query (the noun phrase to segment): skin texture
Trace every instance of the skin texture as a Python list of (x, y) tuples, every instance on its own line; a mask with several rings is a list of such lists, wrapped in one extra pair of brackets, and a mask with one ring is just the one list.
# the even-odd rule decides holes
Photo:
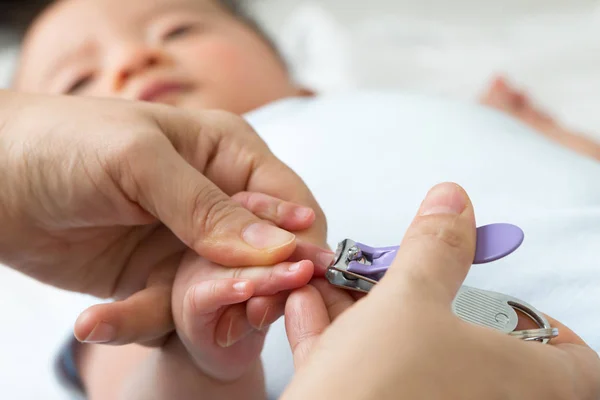
[[(331, 254), (325, 250), (326, 226), (322, 212), (301, 180), (273, 156), (251, 128), (231, 113), (199, 111), (212, 108), (240, 114), (282, 98), (307, 94), (292, 83), (280, 58), (258, 33), (224, 10), (217, 2), (196, 0), (114, 1), (59, 0), (46, 10), (27, 33), (14, 85), (20, 92), (88, 96), (88, 100), (4, 93), (2, 149), (7, 151), (3, 171), (21, 171), (7, 178), (8, 195), (0, 212), (12, 226), (12, 235), (0, 241), (5, 262), (39, 280), (64, 288), (121, 300), (89, 308), (79, 317), (75, 329), (76, 336), (87, 343), (123, 344), (137, 342), (158, 347), (150, 350), (133, 344), (115, 349), (85, 344), (78, 360), (90, 398), (144, 398), (213, 393), (216, 398), (231, 398), (233, 392), (264, 396), (264, 382), (259, 357), (267, 327), (284, 312), (285, 291), (304, 285)], [(246, 246), (249, 228), (260, 219), (268, 223), (255, 231), (252, 248)], [(268, 230), (264, 227), (278, 226), (295, 235)], [(121, 103), (115, 100), (132, 100), (164, 104)], [(152, 388), (148, 384), (156, 375), (164, 377)], [(234, 290), (234, 283), (246, 284), (242, 292)], [(301, 266), (295, 271), (284, 272), (293, 264)], [(41, 156), (30, 149), (46, 149)], [(114, 374), (103, 373), (110, 364)], [(114, 102), (90, 98), (114, 98)], [(237, 369), (225, 368), (235, 361)]]
[[(6, 227), (0, 234), (0, 257), (3, 262), (39, 280), (65, 289), (124, 300), (140, 300), (133, 309), (153, 319), (152, 308), (165, 310), (164, 321), (169, 321), (170, 287), (176, 270), (160, 267), (162, 262), (188, 248), (221, 265), (234, 266), (270, 265), (287, 259), (303, 248), (297, 241), (323, 243), (326, 233), (324, 218), (308, 189), (292, 171), (274, 157), (259, 137), (238, 117), (220, 112), (202, 112), (193, 115), (167, 106), (117, 101), (22, 95), (10, 96), (5, 109), (7, 115), (0, 140), (0, 172), (5, 190), (0, 193), (2, 220)], [(294, 235), (258, 218), (229, 197), (249, 189), (310, 206), (314, 213), (311, 226)], [(150, 340), (142, 325), (139, 331), (134, 327), (117, 342)], [(316, 261), (318, 251), (306, 257)], [(114, 319), (117, 323), (119, 309), (115, 307)]]
[(158, 84), (170, 84), (178, 87), (148, 100), (168, 104), (194, 111), (205, 109), (219, 109), (241, 114), (282, 98), (301, 94), (302, 90), (293, 84), (281, 59), (261, 36), (234, 16), (213, 0), (137, 0), (124, 2), (119, 0), (58, 0), (37, 20), (25, 38), (15, 85), (18, 90), (46, 93), (66, 93), (76, 95), (140, 100), (148, 89)]
[[(560, 329), (560, 336), (548, 345), (522, 341), (499, 332), (462, 321), (451, 311), (451, 303), (468, 272), (474, 255), (476, 233), (473, 207), (466, 193), (457, 185), (449, 183), (436, 186), (428, 194), (402, 241), (397, 257), (385, 276), (368, 295), (357, 301), (348, 293), (319, 280), (292, 293), (286, 305), (286, 327), (297, 370), (297, 374), (283, 396), (284, 400), (299, 399), (432, 399), (457, 400), (484, 399), (547, 399), (596, 400), (600, 395), (600, 358), (578, 336), (557, 321), (552, 320), (552, 325)], [(343, 371), (351, 366), (352, 376), (360, 377), (355, 384), (331, 385), (331, 371)]]
[[(308, 241), (325, 247), (326, 228), (324, 216), (305, 185), (289, 169), (277, 161), (249, 127), (229, 114), (197, 112), (210, 107), (240, 114), (281, 98), (306, 93), (291, 82), (282, 61), (265, 39), (213, 0), (92, 1), (58, 0), (39, 17), (26, 35), (14, 85), (19, 91), (134, 100), (166, 104), (174, 108), (50, 98), (23, 97), (21, 105), (12, 98), (6, 100), (6, 116), (16, 115), (4, 125), (19, 137), (6, 136), (5, 149), (12, 149), (6, 170), (21, 169), (31, 187), (9, 201), (45, 211), (47, 215), (7, 207), (4, 213), (42, 220), (42, 232), (32, 232), (32, 227), (20, 227), (23, 236), (38, 235), (40, 249), (24, 253), (14, 246), (20, 235), (5, 242), (14, 251), (2, 256), (6, 262), (37, 278), (61, 287), (124, 300), (153, 282), (155, 288), (134, 299), (139, 307), (161, 300), (159, 309), (167, 310), (174, 271), (155, 266), (188, 246), (213, 261), (229, 266), (268, 265), (290, 257), (297, 243), (288, 236), (259, 229), (259, 253), (243, 246), (245, 230), (251, 217), (225, 197), (250, 189), (309, 206), (315, 211), (316, 224), (297, 234)], [(63, 148), (73, 148), (73, 139), (83, 135), (86, 140), (62, 162), (72, 166), (86, 166), (56, 177), (51, 188), (45, 188), (47, 159), (63, 158)], [(127, 330), (115, 342), (147, 341), (172, 326), (170, 314), (149, 316), (162, 327), (146, 332), (147, 326)], [(88, 312), (76, 327), (76, 335), (83, 341), (99, 321), (120, 323), (127, 315), (103, 311), (95, 319)], [(69, 193), (68, 201), (76, 207), (75, 222), (65, 219), (64, 194), (70, 188), (79, 187), (81, 193)], [(31, 144), (48, 149), (42, 160), (26, 160)], [(61, 264), (68, 273), (58, 274), (46, 264)], [(97, 189), (103, 194), (104, 202), (89, 200)], [(182, 158), (165, 158), (172, 145)], [(45, 195), (33, 204), (27, 191)], [(188, 170), (187, 178), (170, 179), (181, 174), (181, 167)], [(219, 189), (191, 171), (192, 166)], [(103, 266), (109, 258), (111, 266), (108, 270)], [(36, 132), (29, 138), (24, 132)], [(194, 111), (193, 116), (180, 110)], [(44, 262), (37, 254), (44, 252)]]
[[(12, 131), (45, 133), (6, 140), (3, 148), (12, 150), (10, 160), (24, 160), (31, 143), (50, 150), (46, 160), (63, 158), (66, 164), (76, 166), (84, 160), (99, 159), (110, 169), (85, 167), (85, 173), (78, 181), (71, 175), (60, 176), (52, 188), (45, 186), (49, 165), (42, 163), (28, 182), (47, 200), (30, 209), (41, 210), (43, 224), (13, 224), (22, 235), (39, 235), (47, 241), (23, 262), (23, 253), (13, 252), (10, 259), (26, 273), (62, 287), (104, 295), (115, 295), (125, 301), (94, 307), (81, 316), (76, 329), (79, 339), (102, 343), (112, 332), (100, 324), (108, 322), (117, 330), (115, 344), (137, 342), (161, 345), (153, 349), (132, 345), (110, 348), (87, 344), (79, 364), (91, 399), (196, 398), (199, 392), (208, 398), (264, 398), (264, 382), (258, 357), (267, 324), (281, 313), (287, 290), (304, 285), (311, 269), (318, 269), (319, 250), (307, 248), (308, 243), (324, 245), (326, 234), (324, 217), (305, 185), (272, 157), (250, 128), (228, 115), (206, 113), (203, 109), (214, 108), (240, 114), (279, 99), (307, 93), (292, 83), (280, 59), (258, 34), (210, 0), (93, 0), (59, 0), (38, 19), (26, 37), (15, 86), (19, 91), (110, 98), (161, 103), (178, 108), (152, 108), (108, 102), (55, 100), (24, 101), (26, 112), (8, 120)], [(253, 216), (240, 210), (239, 204), (271, 223), (282, 227), (283, 222), (251, 202), (227, 197), (249, 189), (312, 207), (315, 221), (302, 220), (287, 229), (295, 232), (298, 239), (258, 254), (238, 244), (234, 252), (223, 246), (223, 237), (239, 236)], [(197, 189), (198, 174), (181, 180), (181, 170), (198, 170), (221, 189), (204, 190), (203, 202), (211, 205), (203, 215), (213, 222), (194, 234), (194, 204), (164, 201), (165, 193), (185, 193), (188, 188)], [(129, 261), (110, 264), (124, 267), (96, 276), (88, 266), (107, 266), (106, 257), (78, 264), (73, 239), (81, 240), (83, 234), (89, 246), (100, 243), (98, 255), (120, 255)], [(0, 212), (10, 220), (40, 221), (39, 215), (15, 206), (28, 199), (27, 193), (8, 201)], [(38, 260), (50, 250), (56, 253), (45, 262), (71, 261), (61, 277)], [(293, 259), (308, 259), (294, 275), (282, 273)], [(98, 187), (110, 201), (99, 204), (82, 194), (97, 193)], [(290, 393), (302, 393), (314, 384), (309, 380), (308, 386), (295, 383)], [(75, 148), (85, 157), (63, 157), (66, 147)], [(124, 251), (106, 251), (107, 243), (124, 243)], [(276, 268), (262, 267), (263, 275), (245, 276), (260, 267), (277, 263)], [(205, 256), (184, 255), (186, 245)], [(243, 292), (235, 292), (234, 283), (246, 283)], [(407, 372), (403, 369), (390, 365), (390, 374)], [(67, 188), (85, 188), (74, 196)], [(239, 368), (233, 371), (225, 367), (235, 361)], [(78, 213), (63, 204), (78, 204)], [(389, 385), (390, 381), (374, 381), (374, 385)], [(407, 389), (418, 389), (418, 378)], [(196, 192), (181, 198), (198, 199)], [(171, 159), (163, 155), (172, 145)], [(321, 324), (311, 337), (327, 327)], [(298, 336), (291, 336), (291, 343), (299, 342)], [(375, 352), (384, 361), (383, 351)], [(199, 139), (189, 132), (200, 132)], [(136, 321), (133, 327), (123, 322)]]

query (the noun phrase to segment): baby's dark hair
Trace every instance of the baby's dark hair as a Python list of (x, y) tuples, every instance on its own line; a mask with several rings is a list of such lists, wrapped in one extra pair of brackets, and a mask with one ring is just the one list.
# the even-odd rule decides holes
[[(0, 30), (4, 30), (22, 37), (24, 36), (31, 25), (40, 14), (49, 6), (58, 0), (0, 0)], [(275, 48), (272, 42), (248, 11), (247, 4), (242, 0), (215, 0), (233, 15), (254, 30), (267, 41), (269, 45)]]

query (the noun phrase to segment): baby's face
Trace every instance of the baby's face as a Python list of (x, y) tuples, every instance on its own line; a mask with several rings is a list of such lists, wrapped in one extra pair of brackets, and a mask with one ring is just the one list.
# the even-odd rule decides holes
[(57, 93), (101, 97), (111, 97), (164, 103), (188, 109), (216, 108), (238, 113), (243, 113), (275, 100), (297, 94), (298, 90), (290, 80), (285, 67), (276, 54), (260, 35), (228, 13), (216, 0), (59, 0), (39, 17), (24, 41), (20, 63), (15, 82), (16, 89), (30, 92)]

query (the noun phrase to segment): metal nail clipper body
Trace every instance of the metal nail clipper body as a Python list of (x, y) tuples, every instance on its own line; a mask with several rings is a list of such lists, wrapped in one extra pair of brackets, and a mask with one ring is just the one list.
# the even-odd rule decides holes
[[(543, 314), (530, 305), (516, 298), (500, 293), (479, 289), (464, 285), (459, 290), (452, 304), (453, 312), (464, 321), (494, 329), (527, 341), (534, 340), (546, 343), (552, 338), (558, 335), (558, 329), (553, 329)], [(331, 284), (345, 289), (368, 293), (384, 275), (396, 256), (399, 246), (381, 247), (373, 247), (348, 239), (339, 243), (333, 263), (327, 268), (326, 277)], [(487, 263), (503, 257), (511, 253), (519, 247), (523, 240), (523, 233), (517, 226), (506, 224), (494, 224), (478, 228), (477, 237), (477, 248), (473, 264)], [(518, 310), (535, 322), (539, 329), (523, 330), (516, 330), (519, 319)]]

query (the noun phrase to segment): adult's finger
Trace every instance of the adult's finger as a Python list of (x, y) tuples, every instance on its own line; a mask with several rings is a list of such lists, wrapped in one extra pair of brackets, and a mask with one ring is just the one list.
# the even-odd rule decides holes
[(296, 369), (299, 369), (307, 360), (313, 348), (318, 341), (320, 336), (331, 323), (327, 308), (319, 291), (313, 285), (308, 285), (292, 292), (287, 300), (285, 308), (285, 320), (286, 332), (293, 356)]
[(293, 291), (286, 302), (285, 311), (285, 320), (287, 336), (293, 353), (296, 368), (300, 367), (308, 357), (320, 336), (338, 316), (353, 305), (355, 301), (349, 292), (332, 286), (322, 278), (313, 279), (310, 284), (300, 289)]
[(152, 345), (160, 345), (161, 341), (174, 327), (170, 306), (171, 286), (159, 285), (150, 287), (138, 292), (127, 299), (111, 303), (101, 304), (90, 307), (79, 316), (75, 324), (74, 333), (76, 338), (81, 342), (102, 344), (121, 345), (132, 343), (138, 343)]
[(416, 295), (430, 299), (434, 298), (450, 303), (465, 279), (473, 260), (475, 249), (476, 233), (474, 211), (468, 196), (462, 188), (452, 183), (442, 183), (431, 189), (422, 203), (417, 215), (405, 235), (393, 265), (373, 291), (373, 295), (380, 290), (391, 290), (397, 294), (407, 290)]
[(329, 315), (330, 320), (333, 321), (356, 302), (352, 295), (353, 293), (333, 286), (323, 279), (315, 279), (311, 281), (311, 285), (315, 287), (319, 291)]
[(166, 225), (188, 246), (204, 257), (223, 265), (246, 265), (271, 264), (287, 258), (295, 248), (295, 236), (290, 233), (263, 221), (229, 197), (212, 182), (180, 156), (165, 138), (160, 137), (138, 145), (140, 149), (130, 150), (130, 165), (126, 166), (127, 173), (119, 172), (120, 184), (132, 199)]
[[(588, 346), (586, 342), (578, 335), (568, 327), (559, 321), (545, 314), (544, 315), (552, 328), (557, 328), (560, 334), (555, 338), (551, 339), (550, 342), (552, 345), (569, 344)], [(538, 329), (539, 327), (538, 323), (525, 314), (517, 310), (516, 311), (519, 318), (517, 326), (514, 330), (519, 330)]]
[(161, 346), (165, 338), (174, 328), (174, 324), (171, 309), (171, 293), (176, 270), (173, 266), (177, 264), (182, 255), (174, 254), (158, 263), (148, 278), (147, 287), (122, 300), (110, 303), (95, 305), (84, 311), (78, 318), (75, 324), (74, 331), (75, 337), (81, 342), (116, 345), (122, 345), (132, 343), (137, 343), (149, 346)]
[(587, 346), (569, 343), (563, 343), (555, 346), (563, 353), (563, 365), (570, 367), (566, 370), (570, 374), (569, 378), (574, 392), (570, 398), (574, 399), (589, 400), (595, 400), (600, 398), (600, 359), (599, 354)]
[(304, 230), (309, 228), (315, 220), (315, 212), (309, 207), (279, 199), (262, 193), (252, 192), (240, 192), (231, 197), (233, 200), (239, 202), (242, 206), (250, 211), (260, 218), (271, 222), (285, 230), (292, 231)]
[[(309, 229), (315, 220), (315, 212), (310, 208), (260, 193), (252, 192), (241, 192), (231, 197), (233, 201), (239, 202), (242, 206), (261, 218), (271, 222), (284, 229), (292, 231)], [(327, 267), (332, 263), (335, 254), (329, 250), (303, 239), (297, 239), (295, 250), (287, 260), (291, 262), (298, 262), (304, 260), (309, 260), (313, 262), (316, 276), (324, 276)]]
[(559, 336), (551, 340), (550, 343), (554, 345), (564, 344), (566, 343), (585, 346), (588, 346), (586, 342), (579, 336), (569, 328), (563, 324), (559, 321), (547, 315), (545, 315), (548, 321), (553, 328), (558, 328), (559, 332)]
[(259, 192), (284, 200), (311, 207), (316, 216), (315, 224), (299, 235), (309, 239), (319, 245), (325, 245), (327, 236), (326, 221), (322, 211), (308, 187), (299, 176), (273, 154), (265, 143), (245, 120), (233, 114), (220, 111), (206, 111), (199, 113), (188, 113), (181, 110), (174, 111), (170, 108), (160, 107), (152, 110), (152, 115), (157, 121), (179, 154), (225, 193), (230, 196), (243, 191)]

